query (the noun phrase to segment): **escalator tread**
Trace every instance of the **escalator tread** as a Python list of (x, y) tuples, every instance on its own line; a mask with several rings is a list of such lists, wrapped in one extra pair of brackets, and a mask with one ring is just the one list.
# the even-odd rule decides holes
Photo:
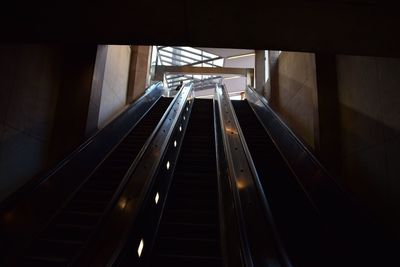
[(185, 135), (169, 193), (166, 202), (154, 248), (150, 260), (150, 266), (222, 266), (220, 243), (217, 178), (213, 119), (213, 105), (212, 100), (205, 100), (195, 99)]
[(30, 245), (19, 262), (19, 266), (68, 266), (73, 258), (77, 256), (84, 245), (88, 240), (100, 221), (118, 187), (130, 165), (154, 129), (172, 100), (171, 98), (161, 98), (151, 109), (138, 124), (124, 139), (104, 161), (99, 167), (78, 190), (68, 203), (64, 206), (49, 224)]
[(253, 111), (247, 101), (234, 101), (233, 99), (232, 103), (254, 163), (273, 215), (276, 222), (278, 230), (286, 248), (294, 261), (300, 263), (299, 266), (318, 266), (318, 261), (324, 257), (321, 239), (323, 235), (324, 227), (320, 217), (300, 185), (296, 178), (291, 171), (278, 150)]

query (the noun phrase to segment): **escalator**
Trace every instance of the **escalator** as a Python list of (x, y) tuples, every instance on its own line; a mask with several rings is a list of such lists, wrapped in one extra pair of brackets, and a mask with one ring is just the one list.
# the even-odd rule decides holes
[(195, 99), (177, 163), (175, 169), (157, 234), (155, 238), (155, 244), (148, 258), (147, 266), (222, 266), (219, 225), (218, 194), (213, 117), (213, 100)]
[[(214, 100), (191, 98), (192, 88), (187, 85), (171, 106), (171, 98), (160, 98), (139, 122), (106, 157), (53, 216), (48, 225), (36, 236), (14, 265), (21, 266), (218, 266), (310, 266), (352, 266), (341, 262), (346, 245), (335, 239), (336, 231), (321, 213), (284, 158), (247, 101), (230, 101), (227, 93), (217, 92)], [(141, 155), (133, 171), (126, 175), (137, 155)], [(147, 144), (148, 136), (153, 136)]]
[(139, 153), (148, 138), (152, 133), (172, 100), (172, 98), (160, 98), (158, 101), (139, 122), (92, 173), (66, 202), (61, 209), (58, 210), (49, 223), (33, 241), (20, 258), (17, 266), (69, 266), (86, 246), (88, 241), (94, 234), (103, 217), (113, 203), (115, 195), (120, 189), (125, 174)]
[(287, 128), (284, 124), (255, 91), (251, 88), (247, 88), (246, 94), (249, 100), (241, 101), (231, 101), (240, 125), (255, 167), (275, 221), (279, 235), (287, 252), (295, 266), (383, 266), (390, 265), (394, 253), (391, 246), (392, 239), (369, 214), (368, 209), (356, 204), (340, 187), (313, 156)]
[(148, 178), (148, 186), (137, 202), (138, 208), (130, 225), (129, 236), (124, 239), (123, 248), (115, 253), (116, 257), (108, 265), (123, 267), (128, 266), (222, 266), (238, 267), (247, 266), (290, 266), (277, 238), (273, 223), (259, 189), (246, 155), (243, 151), (241, 141), (229, 102), (229, 96), (224, 92), (218, 91), (214, 99), (202, 99), (188, 100), (183, 112), (179, 116), (164, 151), (160, 156), (161, 160), (152, 176)]
[(298, 266), (319, 266), (323, 262), (325, 267), (332, 263), (326, 261), (329, 249), (324, 247), (327, 242), (323, 240), (325, 236), (326, 225), (322, 222), (318, 212), (309, 198), (307, 194), (299, 183), (282, 156), (260, 122), (247, 101), (232, 101), (234, 109), (242, 130), (260, 180), (261, 184), (266, 195), (277, 226), (277, 229), (286, 249), (292, 260)]

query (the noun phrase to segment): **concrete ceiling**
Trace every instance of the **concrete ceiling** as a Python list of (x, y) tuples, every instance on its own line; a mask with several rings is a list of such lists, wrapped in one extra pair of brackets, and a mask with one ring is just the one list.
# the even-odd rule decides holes
[(384, 55), (399, 56), (400, 38), (398, 31), (400, 20), (396, 3), (385, 1), (361, 0), (257, 0), (253, 1), (235, 0), (182, 0), (160, 1), (154, 0), (76, 1), (64, 0), (51, 2), (39, 0), (26, 3), (19, 1), (9, 1), (0, 9), (0, 42), (49, 42), (131, 44), (183, 45), (199, 47), (208, 47), (302, 51), (372, 55)]

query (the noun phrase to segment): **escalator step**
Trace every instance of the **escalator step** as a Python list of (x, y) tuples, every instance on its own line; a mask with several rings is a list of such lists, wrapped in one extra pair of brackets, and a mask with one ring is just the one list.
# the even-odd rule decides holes
[(67, 260), (71, 258), (75, 254), (82, 244), (83, 243), (77, 242), (71, 242), (51, 240), (37, 240), (35, 247), (31, 251), (32, 255), (36, 257), (45, 258), (52, 258), (60, 260)]
[(153, 266), (167, 266), (186, 267), (190, 266), (191, 267), (213, 267), (222, 266), (222, 262), (221, 258), (217, 257), (198, 257), (182, 255), (157, 255), (154, 261)]
[(198, 239), (176, 238), (160, 238), (157, 248), (159, 254), (163, 254), (166, 255), (170, 254), (175, 255), (181, 255), (199, 257), (218, 257), (220, 254), (220, 249), (219, 244), (216, 240)]
[[(89, 227), (75, 227), (71, 225), (52, 225), (42, 233), (41, 238), (44, 239), (55, 240), (66, 241), (70, 241), (83, 242), (88, 237), (90, 233), (88, 231)], [(36, 246), (36, 242), (35, 242), (35, 248)]]
[(48, 257), (30, 256), (32, 257), (27, 257), (21, 260), (21, 262), (20, 266), (33, 267), (64, 267), (68, 266), (69, 259), (62, 259), (54, 257)]
[(62, 212), (62, 213), (57, 216), (54, 220), (55, 223), (58, 224), (64, 223), (68, 224), (79, 223), (79, 225), (92, 226), (94, 226), (98, 221), (100, 217), (99, 215), (95, 214), (81, 213), (77, 213), (65, 211)]
[(217, 240), (216, 237), (218, 237), (219, 231), (219, 226), (213, 217), (208, 223), (167, 223), (165, 222), (160, 229), (159, 235), (163, 238), (179, 238), (194, 239)]
[(215, 210), (200, 211), (196, 210), (188, 209), (168, 209), (168, 212), (165, 212), (164, 217), (164, 222), (167, 223), (171, 223), (194, 224), (206, 224), (210, 222), (211, 221), (215, 221), (218, 216), (218, 212)]
[(217, 175), (214, 138), (213, 111), (213, 100), (203, 100), (195, 99), (179, 157), (175, 170), (173, 180), (169, 191), (155, 244), (150, 261), (150, 266), (222, 266), (219, 223)]
[(110, 203), (126, 172), (141, 149), (147, 139), (156, 126), (165, 111), (171, 102), (171, 98), (161, 98), (135, 127), (116, 148), (108, 156), (94, 173), (85, 182), (78, 190), (69, 202), (62, 208), (57, 216), (56, 215), (49, 225), (30, 246), (21, 260), (21, 265), (26, 266), (67, 266), (72, 258), (76, 256), (92, 234)]

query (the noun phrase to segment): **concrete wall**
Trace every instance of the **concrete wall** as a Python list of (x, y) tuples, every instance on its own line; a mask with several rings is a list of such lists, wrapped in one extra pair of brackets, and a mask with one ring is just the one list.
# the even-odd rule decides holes
[(54, 121), (60, 77), (61, 48), (38, 45), (9, 46), (3, 45), (0, 48), (0, 176), (0, 201), (22, 185), (45, 167), (48, 162), (48, 152)]
[(100, 105), (98, 123), (98, 127), (101, 129), (106, 125), (117, 115), (124, 109), (127, 103), (127, 93), (129, 72), (130, 58), (131, 51), (129, 46), (124, 46), (110, 45), (108, 48), (103, 81), (102, 88)]
[[(319, 158), (343, 188), (357, 201), (367, 208), (389, 229), (400, 237), (400, 152), (400, 59), (336, 55), (330, 63), (330, 56), (308, 54), (304, 53), (282, 52), (271, 73), (271, 89), (266, 96), (274, 110), (283, 118), (291, 129), (311, 146), (320, 145), (317, 156), (328, 155), (333, 157)], [(325, 143), (316, 144), (317, 138), (323, 138), (335, 144), (330, 146)], [(321, 132), (321, 122), (330, 129)], [(332, 70), (328, 67), (337, 65)], [(320, 101), (316, 104), (317, 96)]]
[(51, 154), (52, 160), (57, 161), (63, 159), (66, 155), (70, 153), (86, 139), (86, 129), (94, 70), (97, 46), (92, 44), (86, 45), (68, 45), (63, 48), (62, 56), (63, 58), (60, 82), (57, 104), (55, 125), (53, 130), (51, 146)]
[(99, 115), (101, 100), (102, 90), (105, 72), (106, 66), (108, 49), (108, 45), (98, 45), (97, 48), (93, 77), (91, 88), (91, 93), (89, 102), (87, 122), (86, 123), (86, 129), (85, 136), (89, 137), (96, 133), (98, 130)]
[(0, 50), (0, 202), (23, 187), (22, 186), (40, 177), (48, 170), (85, 140), (85, 131), (96, 51), (96, 45), (1, 45)]
[(337, 59), (338, 91), (340, 106), (341, 141), (342, 145), (341, 150), (341, 174), (339, 178), (342, 185), (365, 204), (373, 209), (379, 216), (387, 221), (400, 236), (400, 205), (400, 115), (400, 59), (348, 56), (339, 55)]
[(275, 80), (271, 85), (271, 92), (268, 92), (267, 97), (272, 107), (296, 134), (308, 144), (311, 148), (315, 148), (314, 131), (314, 108), (316, 100), (316, 93), (317, 87), (316, 83), (315, 62), (315, 55), (310, 53), (286, 52), (282, 52), (279, 56), (278, 62), (275, 65), (275, 74), (270, 77)]
[(131, 46), (132, 50), (131, 57), (131, 61), (129, 73), (128, 94), (128, 103), (131, 103), (141, 96), (149, 85), (149, 78), (151, 50), (151, 46)]

